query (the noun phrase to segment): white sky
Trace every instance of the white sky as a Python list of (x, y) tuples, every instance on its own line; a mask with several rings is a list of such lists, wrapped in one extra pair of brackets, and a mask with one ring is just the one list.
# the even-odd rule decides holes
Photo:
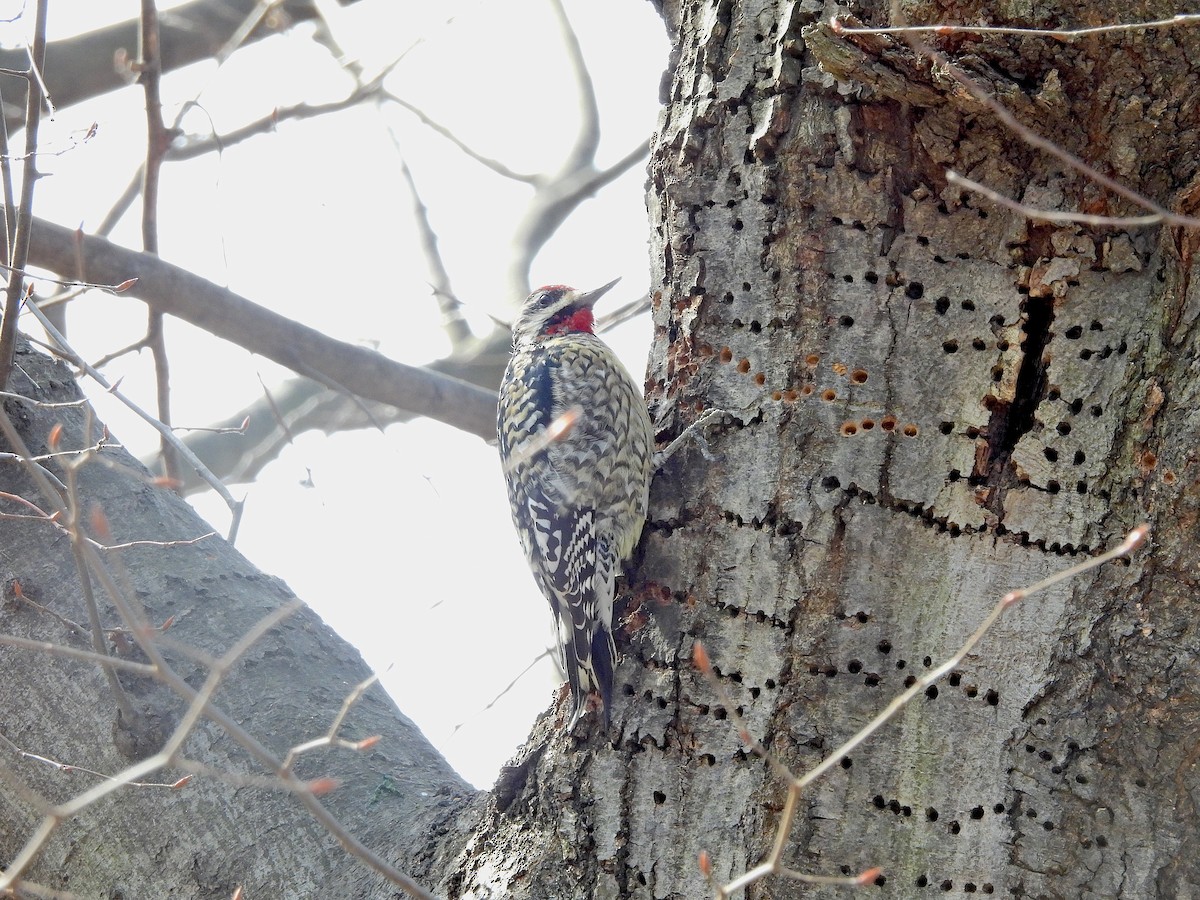
[[(301, 436), (249, 489), (238, 548), (264, 570), (279, 576), (359, 649), (401, 706), (467, 779), (485, 788), (551, 699), (557, 675), (546, 658), (488, 711), (482, 709), (553, 640), (549, 610), (531, 580), (511, 526), (495, 449), (440, 424), (422, 421), (377, 432)], [(165, 168), (160, 209), (162, 256), (342, 340), (369, 342), (402, 362), (424, 363), (446, 350), (410, 220), (410, 206), (389, 128), (394, 128), (432, 217), (454, 285), (476, 321), (508, 316), (501, 290), (510, 230), (529, 188), (503, 182), (397, 109), (365, 107), (324, 119), (292, 124), (216, 155)], [(577, 115), (547, 0), (436, 3), (363, 0), (346, 10), (337, 39), (371, 71), (412, 47), (388, 84), (479, 150), (523, 171), (551, 166), (570, 140)], [(220, 69), (208, 62), (167, 77), (163, 87), (168, 119), (183, 101), (199, 97), (202, 109), (185, 119), (189, 130), (223, 132), (286, 105), (336, 99), (350, 82), (304, 27), (245, 49)], [(600, 165), (621, 158), (656, 126), (658, 84), (668, 50), (662, 24), (646, 0), (566, 0), (596, 84), (604, 127)], [(60, 114), (43, 128), (44, 141), (65, 148), (95, 121), (95, 139), (48, 159), (35, 203), (38, 214), (66, 225), (95, 228), (143, 158), (144, 131), (141, 89), (130, 88)], [(533, 284), (564, 282), (586, 288), (623, 275), (613, 307), (644, 291), (648, 269), (643, 167), (639, 166), (581, 208), (534, 263)], [(202, 426), (224, 417), (285, 376), (280, 368), (175, 321), (169, 327), (176, 423)], [(145, 308), (135, 300), (96, 294), (72, 305), (68, 334), (80, 353), (93, 360), (142, 336)], [(137, 14), (138, 3), (50, 0), (51, 32), (59, 36)], [(147, 408), (153, 408), (153, 380), (148, 354), (114, 363), (107, 374)], [(97, 404), (119, 438), (138, 454), (152, 452), (157, 438), (102, 394)], [(610, 336), (636, 378), (643, 375), (650, 323), (645, 316)], [(223, 532), (229, 516), (219, 500), (201, 495), (195, 505)], [(113, 239), (140, 247), (137, 213), (125, 216)], [(23, 3), (0, 0), (0, 18), (13, 15)], [(0, 41), (13, 42), (20, 25), (0, 26)]]

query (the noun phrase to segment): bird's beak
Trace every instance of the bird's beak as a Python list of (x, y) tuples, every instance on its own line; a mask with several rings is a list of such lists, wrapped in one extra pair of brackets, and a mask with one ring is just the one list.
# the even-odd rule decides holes
[(598, 288), (579, 294), (576, 302), (580, 305), (590, 309), (606, 293), (618, 283), (622, 279), (618, 278)]

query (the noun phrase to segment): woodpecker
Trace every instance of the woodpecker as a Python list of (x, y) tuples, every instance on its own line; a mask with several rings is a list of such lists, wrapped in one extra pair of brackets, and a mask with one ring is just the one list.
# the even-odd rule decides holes
[(599, 692), (606, 728), (611, 711), (615, 654), (612, 620), (616, 578), (640, 539), (647, 508), (654, 436), (643, 393), (610, 348), (594, 332), (593, 304), (618, 282), (584, 293), (562, 284), (537, 288), (526, 300), (513, 327), (513, 351), (503, 378), (498, 405), (498, 437), (514, 523), (536, 581), (556, 616), (560, 657), (570, 685), (572, 707), (566, 728), (571, 729), (586, 710), (589, 691)]

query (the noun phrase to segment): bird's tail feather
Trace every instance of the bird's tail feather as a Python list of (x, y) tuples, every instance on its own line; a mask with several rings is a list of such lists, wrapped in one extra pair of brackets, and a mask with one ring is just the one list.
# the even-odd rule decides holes
[(607, 628), (599, 627), (593, 635), (589, 646), (580, 640), (564, 643), (564, 664), (571, 690), (572, 709), (567, 726), (568, 730), (574, 726), (586, 711), (588, 694), (593, 690), (598, 692), (603, 703), (602, 715), (605, 729), (609, 727), (613, 696), (613, 686), (616, 652), (612, 636)]

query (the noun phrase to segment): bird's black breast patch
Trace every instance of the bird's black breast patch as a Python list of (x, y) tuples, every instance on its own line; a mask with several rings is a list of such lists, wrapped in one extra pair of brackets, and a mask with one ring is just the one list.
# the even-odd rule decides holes
[(542, 351), (535, 354), (529, 369), (530, 402), (538, 412), (537, 430), (547, 428), (551, 424), (555, 402), (553, 391), (553, 385), (555, 374), (559, 367), (559, 361), (546, 352)]

